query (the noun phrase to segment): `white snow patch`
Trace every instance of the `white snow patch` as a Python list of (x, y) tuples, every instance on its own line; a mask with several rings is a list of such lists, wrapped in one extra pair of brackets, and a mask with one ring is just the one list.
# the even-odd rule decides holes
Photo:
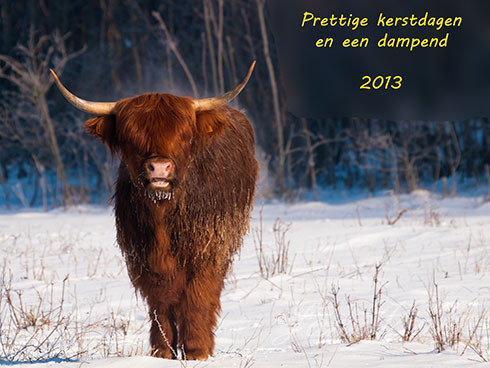
[[(441, 199), (423, 191), (394, 198), (389, 195), (335, 204), (312, 202), (289, 205), (277, 203), (267, 204), (262, 208), (263, 230), (263, 246), (266, 257), (277, 254), (273, 225), (277, 218), (292, 225), (284, 237), (289, 244), (288, 262), (290, 272), (263, 279), (260, 274), (253, 233), (248, 235), (222, 295), (222, 314), (216, 334), (215, 356), (204, 362), (167, 361), (147, 356), (149, 327), (145, 303), (136, 296), (127, 276), (126, 268), (115, 240), (114, 220), (111, 209), (86, 206), (65, 211), (24, 211), (0, 213), (0, 265), (2, 269), (2, 301), (0, 305), (1, 363), (21, 359), (22, 353), (7, 347), (15, 336), (17, 344), (29, 343), (25, 358), (39, 359), (22, 367), (80, 367), (183, 367), (292, 367), (443, 367), (488, 366), (469, 347), (465, 349), (472, 327), (490, 303), (490, 204), (480, 197)], [(369, 322), (373, 299), (373, 277), (376, 264), (382, 264), (378, 282), (383, 288), (377, 335), (375, 341), (363, 340), (352, 345), (341, 340), (332, 305), (332, 286), (339, 287), (340, 312), (348, 331), (352, 329), (346, 296), (360, 313), (359, 322), (364, 321), (363, 311), (367, 309)], [(434, 280), (437, 284), (445, 317), (449, 309), (464, 328), (462, 342), (437, 354), (430, 331), (429, 294), (434, 298)], [(48, 334), (55, 328), (39, 317), (56, 320), (60, 315), (68, 328), (61, 333), (57, 329), (47, 340), (54, 350), (45, 345), (38, 349), (28, 338), (36, 334), (36, 326), (27, 326), (14, 336), (15, 322), (5, 298), (5, 289), (10, 290), (14, 305), (19, 308), (19, 292), (25, 309), (37, 316), (36, 324)], [(418, 310), (415, 327), (423, 329), (413, 342), (402, 342), (403, 323), (414, 301)], [(489, 314), (481, 324), (482, 348), (488, 350)], [(257, 202), (251, 225), (251, 230), (258, 229), (262, 204)], [(52, 359), (57, 351), (61, 358), (74, 358), (76, 363)], [(394, 225), (388, 225), (403, 209), (407, 210)], [(87, 352), (77, 357), (80, 346)], [(38, 361), (51, 358), (46, 364)]]

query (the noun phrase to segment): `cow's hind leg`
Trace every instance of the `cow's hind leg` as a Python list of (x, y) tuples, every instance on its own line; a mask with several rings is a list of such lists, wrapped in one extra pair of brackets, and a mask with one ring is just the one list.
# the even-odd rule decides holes
[(223, 280), (219, 276), (213, 275), (206, 275), (207, 277), (193, 279), (188, 284), (183, 298), (179, 307), (177, 319), (179, 327), (179, 340), (185, 359), (192, 360), (202, 360), (206, 359), (213, 354), (214, 346), (214, 331), (217, 324), (217, 320), (220, 310), (220, 296), (223, 285)]
[(174, 314), (172, 308), (168, 306), (164, 307), (159, 303), (149, 303), (149, 314), (151, 322), (150, 334), (151, 354), (152, 356), (169, 359), (176, 359), (178, 335), (177, 332), (177, 327)]

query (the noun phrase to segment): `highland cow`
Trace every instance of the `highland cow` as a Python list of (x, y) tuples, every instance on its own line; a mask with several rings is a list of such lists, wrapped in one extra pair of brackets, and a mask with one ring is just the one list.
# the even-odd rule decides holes
[(85, 101), (75, 96), (62, 85), (55, 73), (51, 71), (59, 89), (67, 100), (80, 110), (99, 115), (84, 122), (88, 133), (98, 138), (121, 158), (114, 195), (117, 241), (126, 261), (129, 276), (134, 286), (147, 302), (151, 321), (150, 340), (153, 356), (177, 359), (179, 348), (186, 359), (204, 359), (213, 354), (215, 329), (220, 308), (220, 297), (226, 275), (248, 229), (258, 171), (258, 166), (254, 156), (254, 130), (244, 114), (226, 105), (245, 87), (253, 71), (254, 63), (243, 81), (231, 91), (220, 97), (197, 99), (157, 93), (150, 93), (110, 103)]

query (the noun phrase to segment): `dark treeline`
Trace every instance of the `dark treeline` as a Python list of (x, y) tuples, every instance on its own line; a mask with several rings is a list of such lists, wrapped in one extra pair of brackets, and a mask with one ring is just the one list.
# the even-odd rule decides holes
[[(255, 128), (258, 146), (257, 153), (262, 165), (264, 194), (294, 197), (303, 189), (310, 189), (316, 194), (319, 187), (345, 188), (358, 187), (375, 190), (389, 187), (397, 191), (411, 191), (422, 185), (427, 186), (442, 183), (449, 193), (455, 194), (457, 179), (471, 180), (477, 185), (488, 185), (490, 154), (490, 122), (485, 117), (461, 122), (396, 122), (354, 119), (300, 119), (289, 114), (281, 85), (281, 79), (263, 0), (142, 1), (126, 0), (46, 0), (0, 1), (0, 182), (7, 205), (14, 196), (26, 205), (42, 204), (48, 206), (89, 201), (106, 201), (113, 180), (114, 162), (104, 147), (83, 132), (82, 122), (89, 116), (76, 110), (64, 100), (53, 85), (48, 69), (55, 69), (67, 87), (81, 97), (91, 100), (110, 101), (144, 92), (154, 91), (202, 97), (220, 94), (231, 87), (244, 76), (252, 60), (258, 60), (253, 77), (238, 99), (238, 105), (246, 110)], [(19, 179), (33, 184), (29, 195), (18, 185)]]

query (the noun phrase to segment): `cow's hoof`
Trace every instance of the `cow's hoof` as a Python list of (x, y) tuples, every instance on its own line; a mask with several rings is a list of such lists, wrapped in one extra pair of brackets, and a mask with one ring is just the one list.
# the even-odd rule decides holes
[(153, 357), (161, 358), (166, 359), (175, 359), (175, 358), (172, 353), (169, 349), (153, 348), (152, 348), (149, 355)]
[(202, 351), (185, 351), (185, 359), (188, 360), (207, 360), (210, 355), (208, 352)]

